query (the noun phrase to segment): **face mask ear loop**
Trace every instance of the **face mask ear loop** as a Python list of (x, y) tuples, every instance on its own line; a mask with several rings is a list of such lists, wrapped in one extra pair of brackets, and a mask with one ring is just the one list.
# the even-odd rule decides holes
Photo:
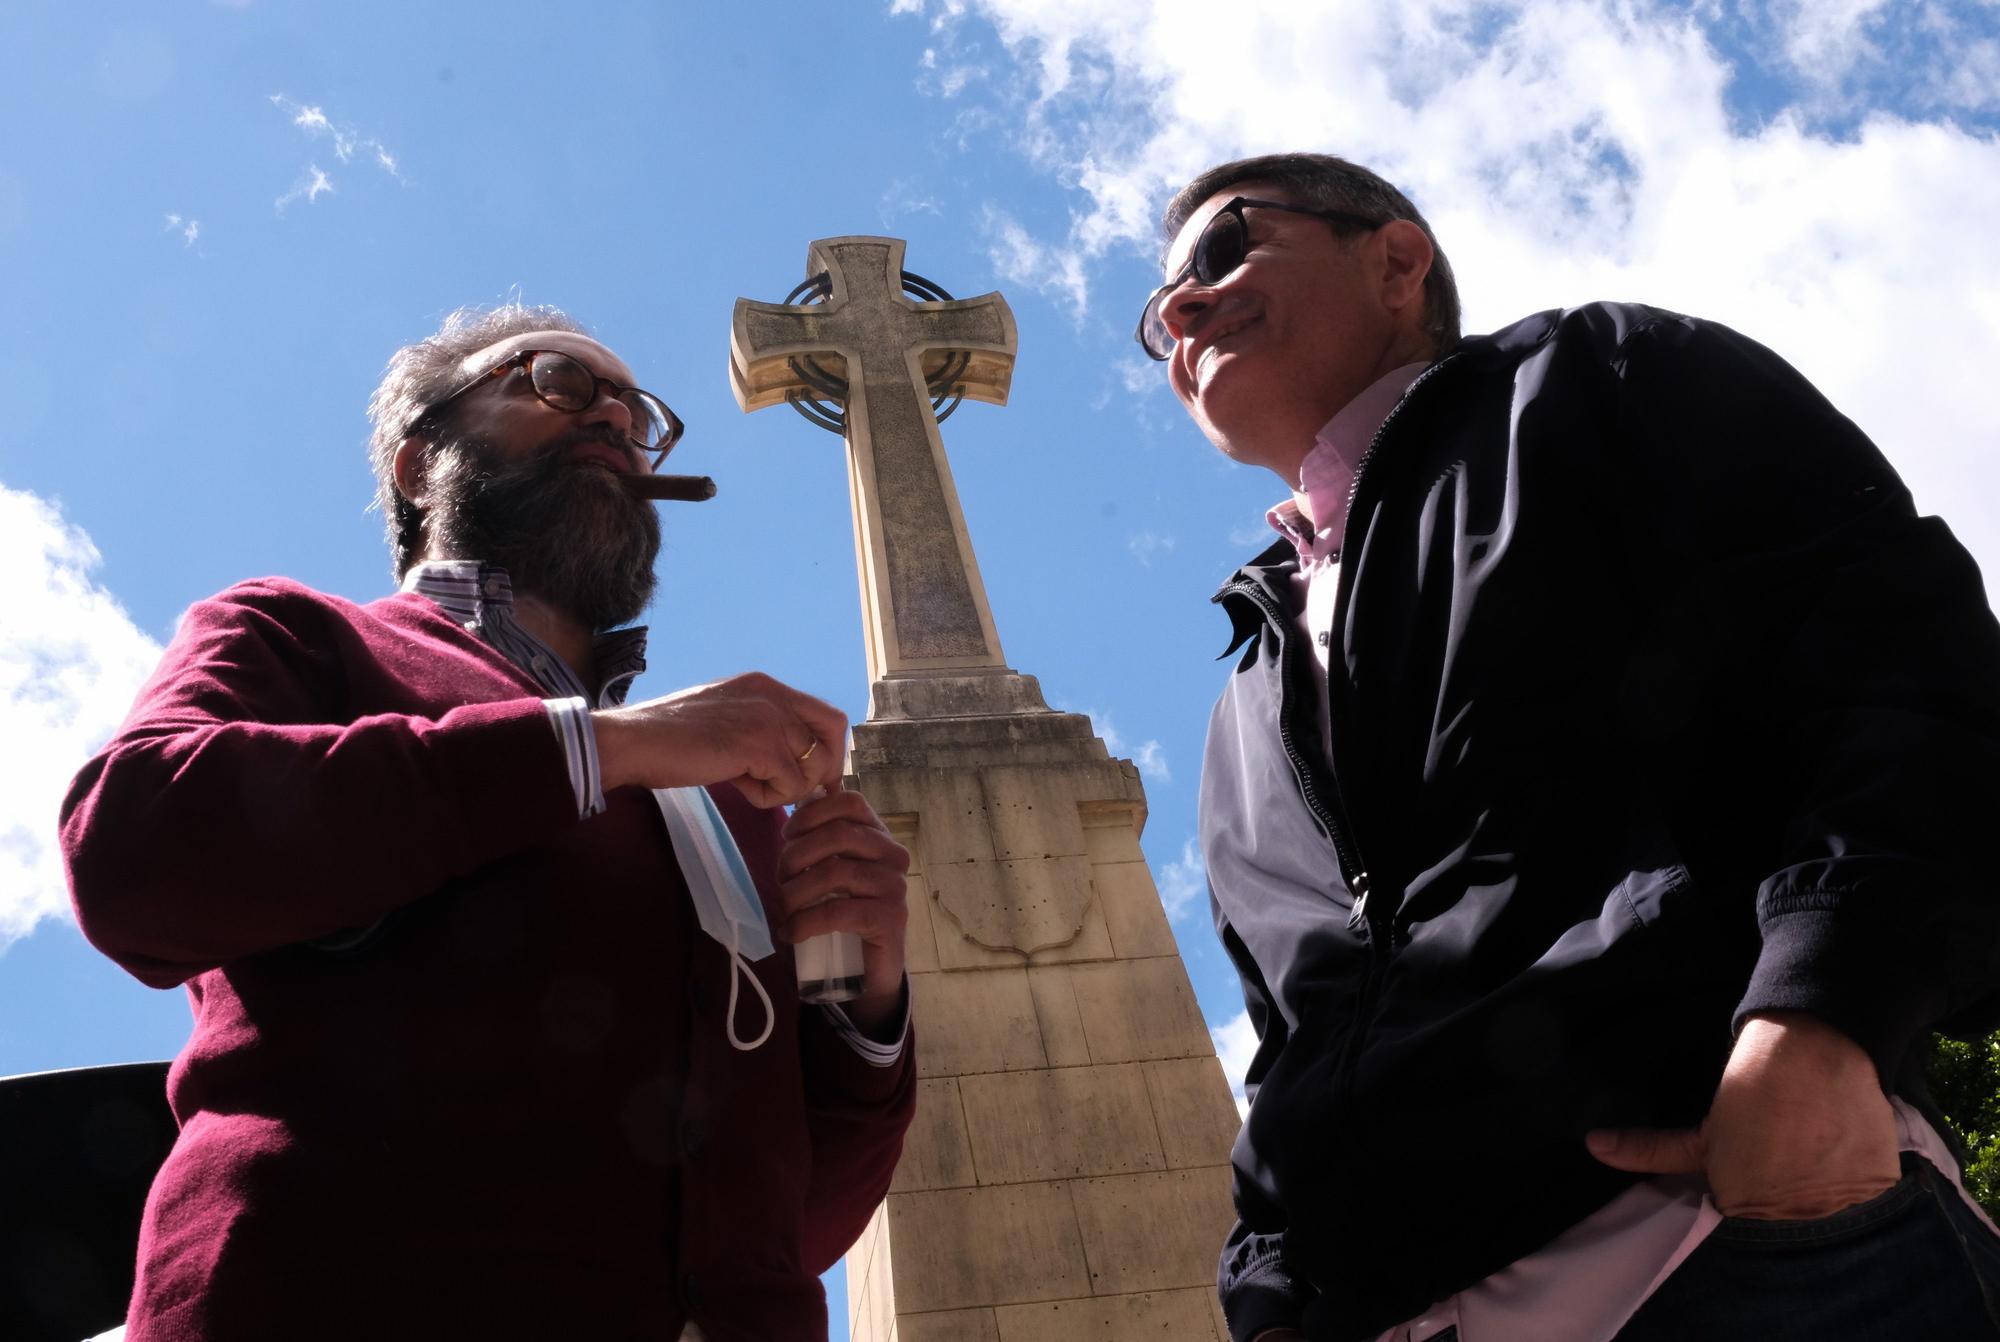
[[(770, 998), (760, 982), (740, 955), (740, 941), (737, 924), (731, 920), (731, 943), (729, 950), (731, 965), (730, 989), (727, 1007), (726, 1026), (729, 1042), (739, 1051), (751, 1051), (762, 1045), (769, 1037), (775, 1025), (775, 1014)], [(734, 1024), (738, 999), (738, 978), (747, 979), (762, 1001), (766, 1014), (766, 1024), (760, 1034), (752, 1041), (745, 1043), (737, 1036)]]

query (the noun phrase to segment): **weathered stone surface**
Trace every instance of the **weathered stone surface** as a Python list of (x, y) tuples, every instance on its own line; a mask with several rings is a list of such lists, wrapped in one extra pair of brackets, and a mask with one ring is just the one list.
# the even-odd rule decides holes
[(1219, 1309), (1213, 1305), (1214, 1289), (1193, 1288), (1181, 1290), (1004, 1306), (994, 1311), (998, 1324), (998, 1342), (1217, 1342), (1228, 1342), (1227, 1330), (1217, 1328)]
[(1235, 1217), (1229, 1194), (1229, 1166), (1223, 1165), (1203, 1169), (1133, 1174), (1074, 1182), (1070, 1186), (1090, 1268), (1094, 1295), (1111, 1295), (1185, 1287), (1213, 1287), (1219, 1250)]
[(1213, 1054), (1213, 1044), (1178, 956), (1067, 966), (1092, 1060), (1099, 1063), (1208, 1056)]
[(1144, 1063), (1143, 1067), (1165, 1157), (1170, 1168), (1203, 1167), (1227, 1161), (1241, 1122), (1220, 1060), (1211, 1056)]
[[(914, 870), (906, 877), (906, 905), (908, 917), (906, 928), (906, 967), (911, 973), (929, 972), (939, 968), (938, 945), (933, 912), (934, 900), (925, 877), (920, 870)], [(953, 940), (961, 940), (953, 930)]]
[(973, 1155), (958, 1081), (950, 1077), (918, 1080), (917, 1112), (905, 1137), (903, 1153), (893, 1177), (891, 1192), (970, 1186), (976, 1182)]
[[(987, 949), (1016, 952), (1016, 964), (1023, 955), (1037, 957), (1073, 945), (1084, 932), (1094, 903), (1089, 860), (1080, 856), (932, 865), (931, 883), (940, 920), (961, 937)], [(1107, 958), (1111, 949), (1101, 912), (1094, 920), (1100, 938), (1070, 958)], [(954, 962), (941, 940), (939, 950), (942, 963)]]
[(905, 1315), (900, 1319), (898, 1332), (893, 1342), (1004, 1342), (993, 1309), (976, 1309)]
[(982, 1185), (1093, 1176), (1163, 1169), (1166, 1164), (1154, 1118), (1147, 1081), (1139, 1065), (1065, 1068), (964, 1077), (959, 1080), (974, 1163)]
[(1116, 955), (1121, 958), (1177, 956), (1178, 948), (1150, 872), (1143, 862), (1124, 862), (1093, 865), (1091, 873), (1098, 905)]
[(895, 1257), (895, 1294), (899, 1311), (910, 1313), (1071, 1297), (1090, 1293), (1090, 1274), (1067, 1184), (1058, 1182), (895, 1194), (889, 1197), (889, 1229)]
[(910, 974), (919, 1075), (930, 1078), (1047, 1066), (1048, 1062), (1042, 1043), (1042, 1029), (1029, 990), (1027, 969), (1009, 969)]
[(1047, 1065), (1053, 1067), (1087, 1066), (1091, 1058), (1068, 966), (1032, 966), (1027, 973)]

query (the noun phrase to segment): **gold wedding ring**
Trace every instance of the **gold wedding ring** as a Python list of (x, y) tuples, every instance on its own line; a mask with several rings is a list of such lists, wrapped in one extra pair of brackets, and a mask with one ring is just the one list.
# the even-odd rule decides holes
[(818, 742), (817, 737), (814, 737), (805, 751), (796, 757), (796, 762), (802, 765), (807, 761), (817, 748)]

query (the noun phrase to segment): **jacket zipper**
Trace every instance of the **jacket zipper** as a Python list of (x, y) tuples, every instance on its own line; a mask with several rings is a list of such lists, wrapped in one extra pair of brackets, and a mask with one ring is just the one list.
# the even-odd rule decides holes
[[(1357, 461), (1347, 496), (1343, 520), (1350, 522), (1364, 476), (1390, 424), (1394, 422), (1414, 392), (1457, 356), (1448, 353), (1414, 378), (1372, 436), (1369, 443)], [(1371, 878), (1355, 852), (1351, 862), (1343, 854), (1343, 844), (1329, 831), (1353, 900), (1347, 924), (1351, 930), (1361, 930), (1366, 922), (1366, 910)], [(1342, 562), (1333, 614), (1333, 628), (1338, 629), (1352, 588), (1351, 566)], [(1310, 804), (1317, 813), (1300, 759), (1280, 715), (1280, 737)], [(1351, 842), (1352, 822), (1348, 818), (1338, 774), (1331, 756), (1337, 744), (1329, 749), (1328, 769), (1338, 807)], [(1329, 737), (1336, 744), (1342, 736), (1338, 723), (1331, 721), (1335, 711), (1332, 693), (1328, 693)], [(1260, 601), (1272, 622), (1282, 618), (1274, 602)], [(1372, 987), (1372, 973), (1363, 981), (1364, 1005)], [(1370, 936), (1370, 943), (1380, 945), (1381, 939)]]
[[(1353, 902), (1346, 923), (1369, 943), (1368, 961), (1356, 996), (1354, 1023), (1343, 1043), (1335, 1071), (1338, 1086), (1344, 1093), (1350, 1082), (1353, 1063), (1379, 988), (1381, 972), (1393, 948), (1393, 926), (1379, 937), (1366, 913), (1371, 881), (1354, 843), (1334, 756), (1344, 732), (1335, 720), (1335, 697), (1329, 689), (1328, 702), (1330, 750), (1327, 765), (1333, 792), (1331, 809), (1322, 803), (1313, 785), (1311, 775), (1287, 725), (1282, 708), (1278, 716), (1280, 741), (1308, 807), (1328, 835)], [(1411, 394), (1456, 356), (1448, 354), (1417, 376), (1376, 431), (1357, 462), (1348, 493), (1346, 519), (1351, 523), (1362, 480), (1387, 430), (1408, 403)], [(1291, 640), (1285, 633), (1285, 616), (1275, 600), (1249, 579), (1231, 585), (1254, 601), (1289, 649)], [(1336, 594), (1332, 626), (1338, 630), (1352, 589), (1352, 566), (1342, 563)]]

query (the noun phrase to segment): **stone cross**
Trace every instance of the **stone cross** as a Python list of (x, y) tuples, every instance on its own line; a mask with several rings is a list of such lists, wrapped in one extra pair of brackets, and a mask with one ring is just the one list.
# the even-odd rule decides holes
[(829, 394), (799, 372), (808, 359), (846, 384), (845, 429), (870, 682), (928, 676), (1009, 675), (927, 390), (927, 377), (958, 351), (969, 360), (952, 387), (970, 399), (1005, 404), (1018, 337), (1010, 308), (998, 292), (963, 301), (915, 301), (902, 292), (904, 241), (886, 237), (844, 236), (812, 242), (806, 274), (828, 276), (826, 301), (792, 306), (738, 299), (731, 327), (731, 381), (745, 412), (784, 402), (794, 392), (823, 397)]

